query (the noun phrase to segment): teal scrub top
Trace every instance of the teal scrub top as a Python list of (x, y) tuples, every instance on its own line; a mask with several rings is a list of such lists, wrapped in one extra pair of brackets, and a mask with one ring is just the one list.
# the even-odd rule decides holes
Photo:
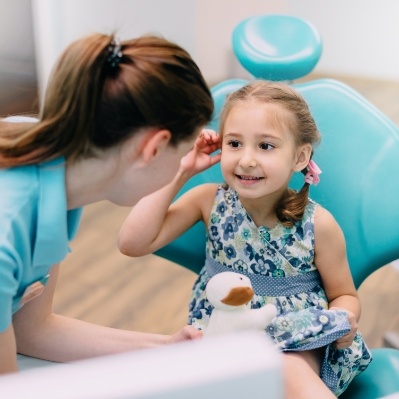
[(0, 333), (9, 327), (12, 321), (12, 314), (21, 308), (21, 298), (28, 286), (45, 278), (51, 267), (64, 259), (69, 251), (69, 242), (74, 238), (79, 226), (82, 209), (67, 210), (65, 175), (65, 161), (63, 157), (36, 165), (21, 166), (5, 169), (0, 169)]

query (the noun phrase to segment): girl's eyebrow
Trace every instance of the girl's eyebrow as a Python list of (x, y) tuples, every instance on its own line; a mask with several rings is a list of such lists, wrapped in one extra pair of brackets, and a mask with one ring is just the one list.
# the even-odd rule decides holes
[(241, 137), (242, 135), (242, 134), (231, 132), (227, 133), (224, 133), (223, 135), (224, 137), (228, 136), (233, 137)]
[(283, 141), (283, 139), (282, 138), (272, 134), (262, 133), (261, 133), (256, 136), (260, 138), (258, 139), (268, 140), (279, 141)]
[[(277, 136), (271, 134), (265, 133), (258, 133), (260, 134), (256, 134), (257, 138), (263, 140), (283, 141), (283, 139)], [(223, 134), (223, 137), (236, 138), (246, 136), (240, 133), (232, 132), (227, 133)]]

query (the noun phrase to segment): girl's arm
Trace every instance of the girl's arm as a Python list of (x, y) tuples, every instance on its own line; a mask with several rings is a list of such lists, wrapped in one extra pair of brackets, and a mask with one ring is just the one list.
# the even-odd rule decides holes
[(338, 308), (346, 310), (348, 314), (348, 319), (351, 326), (351, 330), (347, 335), (336, 341), (337, 348), (341, 349), (351, 344), (358, 328), (357, 323), (360, 317), (360, 304), (350, 270), (347, 258), (345, 241), (343, 233), (340, 227), (332, 215), (325, 209), (318, 205), (315, 215), (315, 263), (320, 273), (323, 284), (329, 303), (329, 309)]
[(219, 146), (218, 136), (213, 131), (203, 131), (197, 140), (192, 151), (182, 158), (179, 170), (172, 182), (162, 188), (139, 201), (133, 208), (121, 228), (118, 238), (118, 245), (121, 252), (126, 255), (137, 257), (151, 253), (168, 244), (187, 230), (198, 221), (206, 219), (211, 207), (216, 189), (216, 185), (206, 185), (198, 186), (184, 194), (172, 205), (172, 201), (183, 186), (192, 176), (219, 162), (221, 154), (211, 155)]
[[(30, 356), (57, 362), (65, 362), (145, 348), (149, 348), (181, 341), (201, 338), (202, 334), (189, 325), (185, 327), (172, 336), (129, 331), (100, 326), (52, 313), (52, 304), (59, 266), (52, 267), (49, 279), (42, 295), (27, 303), (14, 315), (13, 322), (18, 352)], [(15, 358), (15, 352), (12, 352), (13, 358)]]

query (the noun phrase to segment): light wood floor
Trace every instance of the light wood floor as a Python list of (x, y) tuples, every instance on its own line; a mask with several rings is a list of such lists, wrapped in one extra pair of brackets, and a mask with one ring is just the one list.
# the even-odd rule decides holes
[[(63, 263), (55, 299), (55, 310), (65, 315), (112, 327), (170, 334), (186, 323), (188, 301), (192, 284), (196, 277), (193, 273), (161, 258), (151, 255), (141, 258), (128, 258), (119, 253), (116, 246), (116, 239), (119, 227), (130, 210), (104, 202), (88, 206), (84, 212), (80, 231), (72, 244), (72, 252)], [(363, 309), (360, 327), (370, 347), (382, 346), (385, 331), (399, 331), (399, 313), (397, 304), (399, 299), (399, 270), (389, 265), (374, 273), (358, 290)], [(352, 86), (399, 124), (399, 83), (395, 83), (340, 77), (340, 79)], [(5, 84), (0, 77), (0, 115), (35, 110), (34, 98), (27, 96), (27, 91), (21, 85), (17, 86), (20, 102), (6, 95)]]

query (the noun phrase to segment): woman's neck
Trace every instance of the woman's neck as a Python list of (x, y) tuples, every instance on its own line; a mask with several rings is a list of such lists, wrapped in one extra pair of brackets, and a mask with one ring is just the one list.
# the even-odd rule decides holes
[(108, 194), (116, 166), (111, 157), (99, 157), (80, 160), (72, 162), (67, 162), (66, 169), (66, 182), (67, 204), (68, 209), (74, 209), (96, 202), (107, 199)]

